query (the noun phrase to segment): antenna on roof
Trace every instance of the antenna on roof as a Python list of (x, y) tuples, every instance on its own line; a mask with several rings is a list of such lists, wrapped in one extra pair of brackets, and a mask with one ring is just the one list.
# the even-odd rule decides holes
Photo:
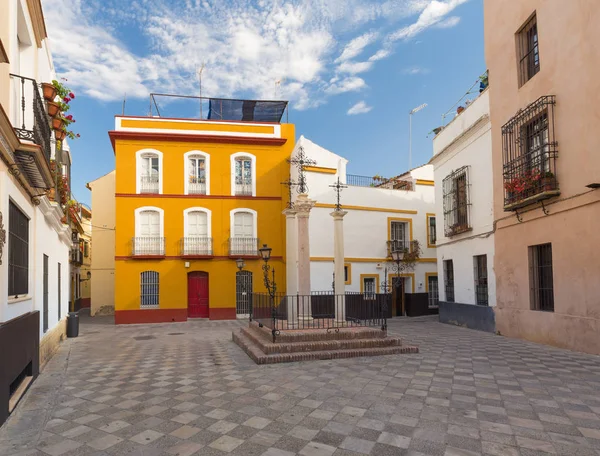
[(200, 106), (200, 118), (201, 120), (203, 116), (202, 95), (202, 74), (205, 67), (205, 62), (203, 61), (200, 67), (197, 72), (198, 72), (199, 80), (199, 86)]
[(122, 115), (124, 115), (126, 100), (126, 93), (125, 91), (124, 96), (122, 107)]
[(274, 98), (277, 100), (281, 98), (281, 85), (284, 81), (285, 83), (285, 77), (275, 81), (275, 87), (274, 94)]

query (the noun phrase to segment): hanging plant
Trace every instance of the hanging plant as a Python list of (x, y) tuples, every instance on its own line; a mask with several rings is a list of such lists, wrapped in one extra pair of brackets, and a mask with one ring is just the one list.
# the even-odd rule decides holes
[[(61, 114), (61, 119), (64, 123), (63, 128), (66, 134), (61, 138), (57, 138), (57, 140), (61, 140), (68, 136), (71, 139), (75, 139), (80, 137), (80, 135), (67, 128), (71, 124), (76, 122), (76, 121), (71, 114), (65, 115), (66, 112), (70, 110), (71, 104), (70, 106), (71, 101), (75, 99), (75, 94), (65, 85), (57, 80), (53, 80), (52, 83), (57, 92), (58, 99), (56, 102), (62, 115)], [(67, 79), (61, 79), (65, 81)]]
[(49, 102), (54, 100), (57, 94), (57, 90), (53, 83), (42, 83), (41, 85), (44, 98)]

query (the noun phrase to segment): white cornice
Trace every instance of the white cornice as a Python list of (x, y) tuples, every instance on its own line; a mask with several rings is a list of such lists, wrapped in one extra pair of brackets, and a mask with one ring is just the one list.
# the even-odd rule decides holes
[(50, 201), (46, 195), (39, 198), (39, 208), (44, 215), (46, 220), (57, 233), (62, 241), (69, 246), (71, 245), (71, 231), (69, 227), (61, 222), (64, 215), (63, 212), (58, 203)]

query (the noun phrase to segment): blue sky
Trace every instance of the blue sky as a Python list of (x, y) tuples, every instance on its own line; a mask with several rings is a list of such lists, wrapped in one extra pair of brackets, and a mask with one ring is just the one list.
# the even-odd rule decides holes
[(90, 194), (84, 184), (114, 169), (114, 156), (107, 132), (114, 128), (114, 115), (121, 113), (123, 98), (127, 93), (126, 115), (145, 115), (148, 111), (150, 92), (198, 94), (197, 69), (204, 62), (203, 91), (206, 96), (290, 99), (289, 121), (295, 123), (297, 133), (350, 160), (348, 173), (368, 175), (396, 175), (408, 169), (408, 111), (425, 102), (429, 106), (413, 116), (413, 166), (429, 161), (432, 151), (430, 131), (441, 124), (441, 115), (454, 105), (485, 69), (483, 42), (483, 0), (132, 0), (42, 0), (55, 66), (77, 95), (70, 112), (78, 119), (73, 126), (82, 138), (71, 142), (73, 193), (78, 200), (90, 204)]

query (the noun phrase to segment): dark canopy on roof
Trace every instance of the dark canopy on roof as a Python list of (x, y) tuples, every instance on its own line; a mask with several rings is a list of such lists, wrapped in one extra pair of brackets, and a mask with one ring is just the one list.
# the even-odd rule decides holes
[(208, 120), (261, 121), (266, 122), (280, 122), (287, 105), (287, 101), (268, 101), (246, 100), (238, 100), (211, 98), (209, 101), (209, 107)]

